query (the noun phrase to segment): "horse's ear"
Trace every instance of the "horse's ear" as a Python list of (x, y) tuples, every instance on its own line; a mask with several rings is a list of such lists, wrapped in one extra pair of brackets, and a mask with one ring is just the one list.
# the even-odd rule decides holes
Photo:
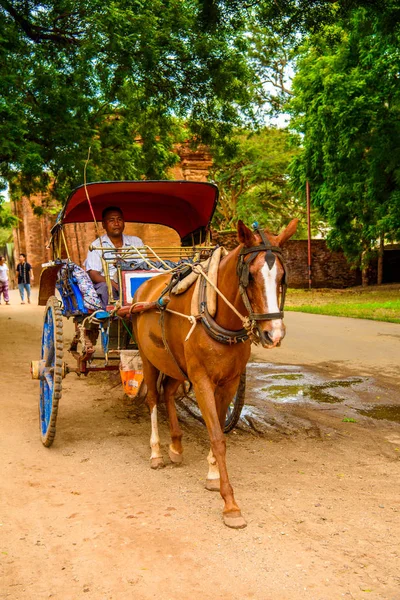
[(277, 237), (276, 242), (278, 246), (280, 246), (286, 242), (289, 238), (293, 236), (296, 232), (299, 219), (298, 220), (297, 218), (292, 220), (289, 224)]
[(250, 247), (256, 244), (256, 239), (252, 231), (240, 220), (239, 219), (237, 226), (238, 237), (238, 241), (246, 246)]

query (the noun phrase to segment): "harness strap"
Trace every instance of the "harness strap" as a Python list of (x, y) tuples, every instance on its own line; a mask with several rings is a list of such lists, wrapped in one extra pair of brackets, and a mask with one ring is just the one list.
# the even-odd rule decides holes
[(266, 244), (265, 241), (262, 245), (247, 247), (245, 247), (241, 249), (240, 255), (246, 255), (253, 252), (257, 252), (257, 253), (263, 250), (270, 250), (275, 253), (282, 254), (282, 250), (280, 247), (272, 246), (266, 238)]
[(206, 281), (203, 277), (200, 282), (199, 297), (199, 306), (201, 322), (210, 337), (221, 343), (231, 345), (240, 342), (245, 342), (249, 339), (251, 326), (249, 322), (249, 328), (243, 328), (239, 330), (228, 330), (220, 326), (211, 316), (207, 310), (206, 291)]

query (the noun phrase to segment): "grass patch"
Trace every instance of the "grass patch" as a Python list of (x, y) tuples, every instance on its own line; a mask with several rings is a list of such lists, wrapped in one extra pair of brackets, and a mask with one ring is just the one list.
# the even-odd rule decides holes
[(400, 323), (400, 283), (382, 286), (373, 286), (366, 288), (351, 288), (343, 290), (320, 289), (308, 290), (289, 289), (284, 310), (326, 315), (367, 319), (396, 323)]

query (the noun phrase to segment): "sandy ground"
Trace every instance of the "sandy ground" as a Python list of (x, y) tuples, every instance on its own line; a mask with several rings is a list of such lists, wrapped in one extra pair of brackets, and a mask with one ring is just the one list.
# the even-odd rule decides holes
[[(181, 599), (334, 600), (343, 599), (398, 600), (400, 596), (399, 546), (400, 520), (399, 486), (400, 424), (357, 416), (356, 423), (342, 421), (349, 408), (341, 405), (265, 401), (261, 405), (250, 387), (248, 401), (265, 412), (264, 429), (240, 427), (228, 436), (228, 465), (236, 496), (249, 525), (239, 532), (225, 527), (221, 520), (222, 499), (204, 488), (208, 443), (204, 426), (181, 408), (185, 450), (184, 465), (151, 472), (149, 465), (149, 420), (145, 404), (127, 401), (114, 377), (99, 375), (80, 380), (72, 374), (65, 378), (55, 444), (48, 450), (39, 441), (37, 412), (38, 382), (30, 380), (29, 361), (38, 358), (43, 308), (32, 305), (21, 306), (14, 291), (11, 306), (0, 306), (0, 414), (1, 497), (0, 502), (0, 599), (8, 599)], [(400, 345), (400, 325), (291, 313), (287, 315), (288, 335), (281, 348), (271, 352), (255, 350), (251, 369), (263, 377), (270, 368), (264, 361), (278, 366), (297, 365), (326, 378), (369, 376), (361, 392), (355, 392), (359, 404), (383, 397), (400, 406), (398, 362)], [(168, 427), (162, 409), (160, 431), (165, 448), (168, 442)], [(68, 322), (66, 340), (71, 338)]]

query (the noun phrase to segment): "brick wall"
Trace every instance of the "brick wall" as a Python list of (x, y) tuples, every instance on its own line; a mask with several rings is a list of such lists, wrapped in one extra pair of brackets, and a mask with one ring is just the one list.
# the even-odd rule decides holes
[[(332, 252), (328, 249), (324, 240), (312, 240), (311, 244), (312, 262), (312, 287), (319, 288), (344, 288), (361, 284), (359, 271), (351, 269), (342, 252)], [(308, 287), (308, 249), (307, 240), (288, 240), (283, 249), (283, 256), (288, 269), (290, 286), (296, 288), (303, 288)], [(236, 232), (213, 232), (213, 242), (223, 245), (228, 249), (234, 248), (238, 244)]]

